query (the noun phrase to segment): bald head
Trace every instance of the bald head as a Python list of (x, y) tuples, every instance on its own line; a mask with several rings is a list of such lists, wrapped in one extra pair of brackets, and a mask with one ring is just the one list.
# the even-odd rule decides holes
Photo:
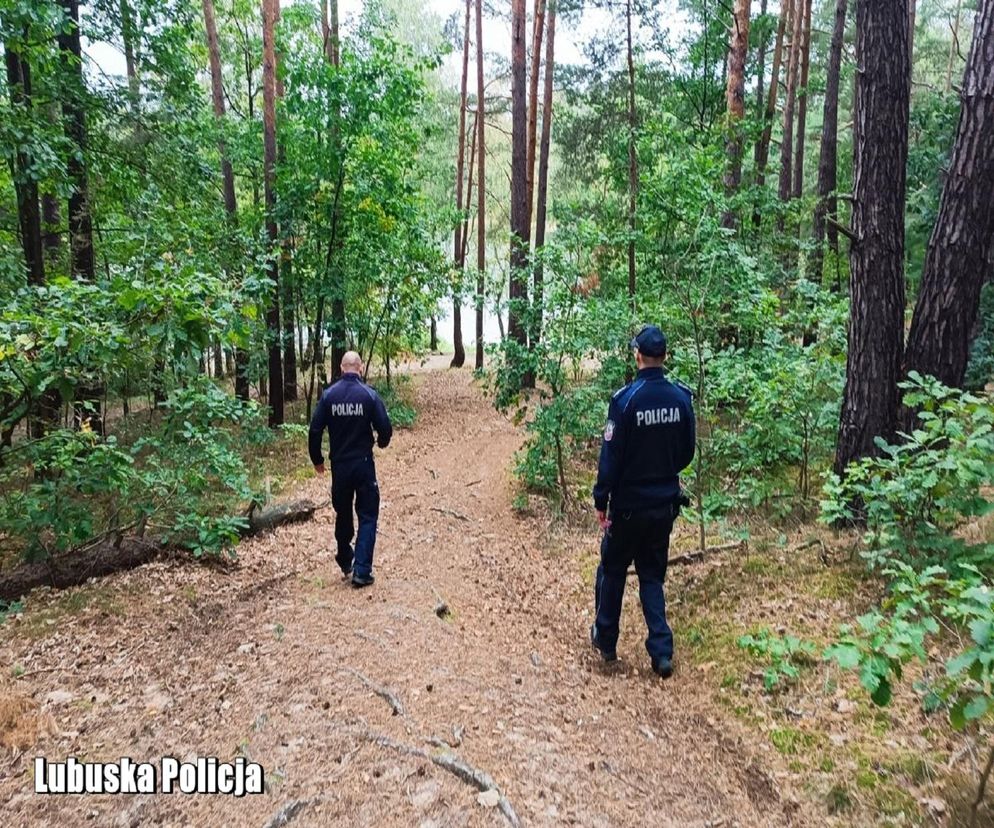
[(353, 373), (358, 374), (362, 372), (363, 363), (359, 354), (354, 351), (348, 351), (343, 356), (341, 363), (341, 367), (342, 373)]

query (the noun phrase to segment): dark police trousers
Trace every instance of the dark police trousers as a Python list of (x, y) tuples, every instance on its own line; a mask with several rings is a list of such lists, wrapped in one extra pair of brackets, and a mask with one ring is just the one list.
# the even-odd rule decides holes
[[(371, 575), (380, 501), (380, 497), (372, 454), (361, 458), (331, 463), (332, 480), (331, 493), (332, 505), (336, 513), (335, 536), (337, 543), (336, 561), (346, 574), (352, 566), (356, 576), (365, 578)], [(356, 535), (353, 519), (353, 504), (358, 518), (358, 532)], [(355, 546), (353, 550), (352, 542), (355, 535)]]
[(668, 504), (660, 508), (647, 511), (612, 513), (610, 526), (602, 539), (601, 562), (597, 571), (595, 589), (597, 640), (602, 651), (615, 652), (619, 635), (619, 625), (628, 568), (634, 562), (639, 581), (640, 600), (648, 632), (646, 647), (653, 662), (673, 657), (673, 635), (667, 621), (663, 586), (667, 569), (669, 540), (674, 521), (674, 509)]

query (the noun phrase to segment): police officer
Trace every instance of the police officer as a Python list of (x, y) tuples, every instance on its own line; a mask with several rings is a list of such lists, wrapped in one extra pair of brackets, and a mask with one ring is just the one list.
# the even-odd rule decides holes
[[(378, 394), (361, 380), (363, 365), (360, 355), (350, 350), (343, 357), (341, 364), (342, 377), (322, 393), (313, 415), (309, 431), (309, 454), (318, 476), (325, 473), (322, 442), (325, 429), (329, 432), (332, 480), (331, 493), (332, 505), (336, 513), (335, 536), (337, 543), (336, 560), (345, 577), (351, 576), (353, 587), (364, 587), (373, 584), (372, 566), (380, 499), (372, 452), (374, 441), (373, 428), (379, 448), (386, 448), (391, 440), (392, 426), (384, 404)], [(352, 544), (354, 534), (353, 505), (358, 516), (358, 529), (354, 550)]]
[(637, 378), (613, 395), (603, 436), (597, 481), (593, 491), (596, 514), (604, 533), (595, 588), (596, 618), (591, 630), (591, 641), (606, 662), (615, 661), (621, 611), (628, 567), (634, 562), (639, 581), (640, 597), (648, 634), (646, 645), (654, 672), (666, 679), (672, 675), (673, 637), (666, 618), (663, 584), (667, 570), (669, 535), (684, 498), (677, 475), (691, 463), (695, 448), (695, 420), (690, 389), (666, 378), (662, 366), (666, 353), (666, 339), (658, 327), (645, 325), (631, 343), (638, 368)]

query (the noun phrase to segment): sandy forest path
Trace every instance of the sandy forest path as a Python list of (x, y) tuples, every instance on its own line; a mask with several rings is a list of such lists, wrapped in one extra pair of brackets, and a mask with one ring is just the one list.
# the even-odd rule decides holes
[[(479, 790), (429, 759), (446, 751), (491, 776), (524, 825), (751, 825), (801, 824), (805, 818), (778, 791), (773, 776), (695, 692), (695, 669), (685, 666), (665, 685), (648, 672), (636, 599), (628, 594), (619, 671), (604, 673), (586, 643), (592, 548), (580, 555), (550, 535), (545, 521), (514, 515), (510, 466), (523, 432), (496, 413), (465, 372), (427, 372), (416, 379), (420, 420), (376, 458), (383, 499), (374, 588), (356, 591), (340, 579), (332, 557), (332, 511), (241, 545), (237, 568), (208, 568), (181, 562), (157, 563), (66, 594), (35, 597), (27, 620), (0, 629), (0, 698), (20, 694), (38, 703), (49, 730), (34, 747), (0, 767), (0, 811), (9, 825), (267, 825), (283, 816), (293, 825), (507, 825), (501, 810), (478, 801)], [(99, 760), (245, 756), (264, 765), (268, 791), (262, 796), (38, 796), (32, 792), (31, 761), (34, 756)], [(327, 479), (310, 481), (293, 494), (327, 500)], [(441, 596), (452, 610), (445, 620), (434, 613)], [(45, 624), (46, 613), (62, 609), (57, 622)]]

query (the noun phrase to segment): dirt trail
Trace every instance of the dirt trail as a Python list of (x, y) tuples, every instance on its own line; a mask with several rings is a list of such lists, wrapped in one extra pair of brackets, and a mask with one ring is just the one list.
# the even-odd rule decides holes
[[(374, 588), (357, 592), (338, 578), (332, 556), (331, 512), (240, 546), (238, 568), (205, 568), (181, 562), (155, 564), (61, 596), (35, 596), (25, 620), (0, 629), (0, 662), (27, 671), (16, 679), (4, 665), (0, 697), (18, 694), (34, 698), (51, 717), (51, 733), (17, 758), (0, 753), (0, 809), (8, 824), (195, 825), (264, 825), (281, 812), (295, 825), (507, 825), (501, 810), (478, 803), (478, 790), (422, 756), (401, 753), (400, 744), (437, 756), (444, 741), (461, 760), (491, 775), (523, 824), (638, 825), (770, 825), (806, 822), (764, 767), (695, 691), (695, 669), (679, 665), (675, 678), (663, 685), (647, 669), (640, 612), (629, 594), (619, 671), (605, 674), (587, 647), (589, 563), (547, 534), (546, 522), (514, 516), (510, 462), (523, 437), (521, 431), (497, 414), (464, 372), (432, 372), (417, 378), (421, 418), (376, 457), (383, 499)], [(35, 755), (100, 759), (246, 755), (266, 768), (267, 794), (239, 799), (217, 796), (40, 797), (32, 793), (30, 764)], [(325, 501), (327, 480), (304, 485), (300, 494)], [(446, 620), (434, 614), (440, 598), (452, 609)], [(369, 684), (394, 694), (400, 713)]]

